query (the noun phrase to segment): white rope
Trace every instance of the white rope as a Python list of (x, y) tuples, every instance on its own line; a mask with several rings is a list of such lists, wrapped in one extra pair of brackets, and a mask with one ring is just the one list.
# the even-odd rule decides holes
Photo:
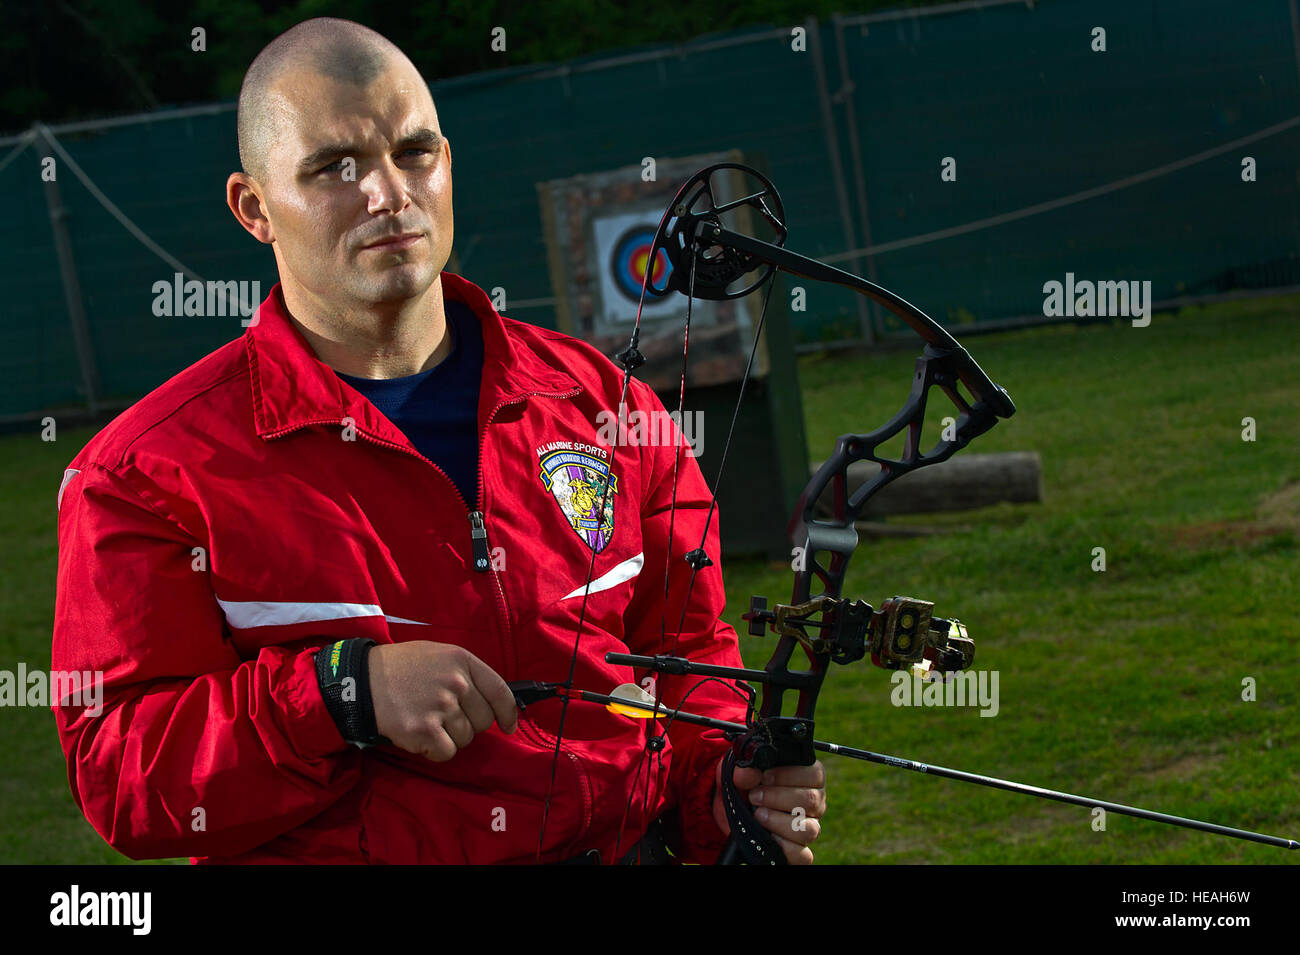
[[(1121, 190), (1180, 170), (1293, 128), (1300, 124), (1300, 116), (1296, 116), (1240, 138), (1148, 170), (1085, 190), (975, 221), (902, 239), (829, 255), (817, 260), (827, 264), (889, 252), (980, 230), (1040, 214)], [(518, 309), (555, 304), (555, 298), (540, 298), (512, 302), (510, 307)]]
[(827, 263), (892, 251), (976, 231), (1050, 211), (1110, 193), (1172, 173), (1300, 125), (1300, 116), (1296, 116), (1246, 136), (1155, 168), (1079, 192), (1005, 213), (948, 228), (832, 255), (821, 260)]
[(35, 132), (29, 131), (19, 137), (19, 141), (15, 148), (2, 160), (0, 160), (0, 171), (3, 171), (21, 152), (27, 148), (35, 137)]
[[(48, 127), (38, 124), (36, 129), (96, 200), (132, 235), (148, 249), (178, 272), (208, 287), (209, 293), (214, 290), (224, 299), (226, 315), (241, 316), (241, 303), (237, 294), (232, 298), (225, 283), (216, 283), (215, 288), (194, 271), (175, 258), (149, 236), (124, 213), (89, 177), (72, 158), (58, 141)], [(246, 327), (251, 323), (245, 316), (240, 322)]]
[(172, 256), (141, 229), (110, 199), (105, 195), (72, 158), (58, 141), (48, 127), (38, 124), (37, 129), (51, 147), (97, 201), (130, 233), (148, 249), (176, 270), (197, 281), (206, 282), (199, 275)]
[[(827, 264), (893, 251), (989, 228), (1058, 209), (1117, 191), (1170, 174), (1252, 143), (1281, 133), (1300, 125), (1300, 116), (1295, 116), (1251, 134), (1151, 169), (1085, 190), (990, 217), (902, 239), (829, 255), (819, 260)], [(144, 246), (176, 270), (197, 281), (206, 282), (203, 278), (173, 257), (141, 229), (104, 194), (70, 156), (47, 127), (38, 124), (36, 128), (92, 195)], [(0, 164), (0, 172), (31, 142), (35, 135), (30, 131)], [(517, 309), (555, 303), (553, 299), (531, 299), (513, 303)]]

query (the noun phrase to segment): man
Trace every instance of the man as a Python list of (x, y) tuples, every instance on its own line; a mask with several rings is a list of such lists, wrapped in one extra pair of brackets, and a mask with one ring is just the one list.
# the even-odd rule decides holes
[[(617, 406), (622, 373), (595, 350), (563, 335), (501, 318), (478, 287), (444, 271), (453, 240), (451, 154), (427, 86), (397, 46), (347, 20), (305, 21), (272, 42), (249, 67), (238, 104), (241, 172), (230, 175), (226, 199), (239, 224), (273, 250), (280, 278), (247, 333), (158, 388), (98, 435), (73, 461), (60, 492), (60, 559), (53, 667), (104, 672), (103, 714), (55, 707), (74, 798), (109, 844), (133, 858), (191, 855), (198, 861), (451, 863), (637, 859), (657, 854), (662, 830), (680, 858), (710, 862), (726, 837), (717, 783), (727, 742), (717, 733), (675, 723), (667, 750), (644, 762), (646, 725), (591, 704), (570, 703), (558, 759), (559, 702), (539, 702), (520, 714), (506, 680), (565, 680), (582, 620), (573, 685), (605, 692), (634, 674), (603, 662), (606, 651), (664, 651), (662, 622), (679, 620), (688, 569), (681, 557), (701, 534), (710, 495), (692, 458), (682, 457), (669, 556), (675, 447), (606, 447), (597, 437), (598, 412)], [(825, 799), (821, 766), (734, 773), (791, 861), (809, 862)], [(708, 662), (740, 665), (734, 631), (717, 618), (725, 597), (716, 565), (696, 580), (676, 651)], [(732, 691), (708, 681), (690, 695), (691, 709), (734, 720), (744, 712)], [(633, 410), (661, 408), (650, 389), (635, 382), (627, 399)], [(671, 567), (667, 601), (657, 569)], [(668, 704), (685, 690), (665, 685)]]

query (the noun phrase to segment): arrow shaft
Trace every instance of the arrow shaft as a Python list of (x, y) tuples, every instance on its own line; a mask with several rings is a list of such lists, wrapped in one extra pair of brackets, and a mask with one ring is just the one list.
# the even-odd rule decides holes
[[(1166, 824), (1292, 850), (1300, 849), (1300, 841), (1217, 824), (1007, 780), (822, 741), (813, 741), (814, 750), (881, 765), (1070, 804), (1086, 808), (1101, 808), (1106, 811)], [(672, 720), (720, 730), (730, 735), (742, 735), (750, 729), (744, 724), (717, 719), (670, 708), (660, 705), (659, 714)], [(649, 715), (654, 709), (622, 698), (583, 690), (566, 690), (559, 688), (558, 694), (590, 702), (643, 710)]]
[(919, 762), (850, 747), (816, 741), (813, 746), (817, 750), (888, 766), (1052, 800), (1090, 808), (1099, 807), (1107, 811), (1177, 826), (1294, 850), (1300, 847), (1299, 841), (1216, 824), (1073, 794), (1028, 785), (1012, 781)]

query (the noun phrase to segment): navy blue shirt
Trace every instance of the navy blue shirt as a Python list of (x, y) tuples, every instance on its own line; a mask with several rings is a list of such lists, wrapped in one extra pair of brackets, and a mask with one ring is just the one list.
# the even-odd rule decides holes
[(466, 304), (445, 300), (446, 319), (453, 334), (453, 350), (442, 362), (430, 370), (413, 375), (388, 379), (370, 379), (335, 372), (375, 405), (412, 443), (418, 451), (438, 466), (456, 485), (471, 510), (478, 510), (478, 403), (483, 361), (483, 341), (479, 319)]

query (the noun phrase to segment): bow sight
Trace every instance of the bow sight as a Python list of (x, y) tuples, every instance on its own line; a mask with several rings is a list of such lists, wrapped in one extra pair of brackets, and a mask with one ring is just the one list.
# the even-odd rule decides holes
[[(751, 596), (750, 611), (744, 615), (751, 636), (763, 636), (768, 625), (777, 634), (792, 637), (811, 653), (827, 653), (832, 663), (847, 664), (862, 659), (869, 650), (874, 665), (895, 671), (906, 667), (916, 676), (968, 669), (973, 661), (975, 646), (962, 622), (933, 616), (934, 603), (901, 595), (886, 600), (878, 612), (862, 600), (847, 601), (822, 595), (797, 605), (780, 604), (768, 611), (766, 597)], [(806, 627), (820, 631), (817, 636), (808, 637)]]
[[(839, 285), (871, 298), (914, 330), (926, 344), (916, 363), (908, 399), (891, 419), (871, 433), (844, 435), (804, 489), (788, 526), (790, 541), (806, 558), (796, 566), (792, 600), (769, 609), (765, 597), (753, 597), (746, 618), (751, 635), (774, 631), (779, 641), (763, 670), (701, 664), (673, 654), (605, 654), (607, 664), (658, 673), (725, 681), (748, 701), (744, 725), (664, 707), (660, 701), (664, 681), (656, 679), (653, 703), (577, 689), (571, 685), (591, 587), (584, 588), (569, 676), (565, 683), (512, 683), (521, 706), (553, 696), (563, 699), (553, 765), (558, 762), (569, 700), (613, 705), (618, 712), (643, 714), (647, 731), (642, 761), (665, 751), (668, 727), (676, 720), (721, 730), (733, 744), (723, 761), (721, 796), (732, 833), (718, 863), (782, 864), (785, 857), (731, 781), (735, 766), (811, 765), (820, 751), (874, 763), (1287, 848), (1300, 848), (1296, 841), (814, 740), (814, 707), (829, 663), (853, 663), (869, 653), (876, 666), (925, 676), (969, 668), (975, 645), (960, 622), (933, 617), (933, 604), (910, 597), (891, 597), (877, 611), (865, 602), (841, 597), (848, 561), (859, 543), (855, 522), (874, 493), (905, 473), (941, 462), (1016, 411), (1007, 391), (993, 382), (955, 338), (920, 309), (881, 286), (784, 248), (788, 232), (783, 204), (773, 184), (756, 170), (734, 162), (707, 167), (688, 179), (666, 208), (648, 253), (642, 298), (680, 292), (688, 297), (678, 417), (684, 403), (692, 299), (736, 299), (757, 290), (777, 272)], [(740, 389), (700, 544), (682, 556), (692, 569), (676, 634), (682, 631), (696, 574), (713, 563), (705, 551), (718, 486), (772, 294), (769, 284)], [(927, 402), (936, 388), (950, 400), (959, 415), (933, 448), (920, 449)], [(646, 361), (639, 349), (640, 310), (628, 344), (615, 358), (623, 365), (622, 408), (633, 370)], [(862, 459), (878, 463), (879, 471), (850, 494), (847, 469)], [(882, 445), (904, 432), (903, 449), (895, 458), (881, 452)], [(661, 251), (672, 265), (656, 285), (652, 264)], [(749, 178), (754, 188), (715, 187), (718, 180)], [(538, 843), (540, 862), (551, 795), (548, 791)], [(782, 698), (788, 690), (798, 695), (792, 714), (785, 715)], [(796, 647), (807, 657), (807, 669), (789, 667)], [(736, 225), (764, 229), (766, 239), (735, 231)], [(828, 492), (831, 509), (827, 517), (815, 507)], [(609, 491), (607, 483), (597, 513), (604, 513)], [(587, 584), (594, 578), (596, 555), (593, 551)], [(677, 695), (684, 702), (693, 690)]]

